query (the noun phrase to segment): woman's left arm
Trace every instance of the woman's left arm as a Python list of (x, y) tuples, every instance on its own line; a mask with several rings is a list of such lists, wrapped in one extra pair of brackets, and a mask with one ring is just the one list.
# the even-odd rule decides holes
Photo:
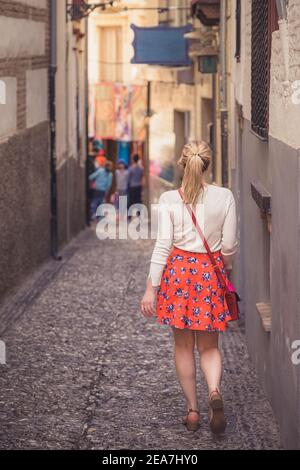
[(232, 191), (230, 195), (229, 199), (222, 231), (222, 245), (221, 252), (223, 256), (226, 270), (231, 271), (232, 267), (233, 256), (237, 251), (239, 244), (237, 236), (237, 221), (236, 206), (234, 197)]

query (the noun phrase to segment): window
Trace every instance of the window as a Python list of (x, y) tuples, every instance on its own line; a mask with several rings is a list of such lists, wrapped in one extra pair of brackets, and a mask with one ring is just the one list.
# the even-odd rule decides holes
[[(169, 25), (172, 23), (173, 23), (172, 13), (175, 13), (168, 10), (164, 10), (160, 12), (159, 13), (159, 25)], [(159, 0), (158, 4), (159, 8), (163, 8), (162, 9), (171, 7), (170, 6), (170, 0)]]
[(100, 42), (99, 53), (99, 81), (111, 81), (122, 82), (123, 74), (123, 70), (122, 61), (123, 57), (122, 50), (122, 31), (121, 27), (115, 26), (109, 27), (105, 26), (99, 28), (99, 38)]
[(269, 105), (270, 73), (271, 43), (272, 34), (278, 27), (278, 18), (275, 0), (252, 0), (252, 36), (251, 43), (252, 53), (251, 76), (251, 123), (253, 131), (264, 140), (268, 140), (269, 118)]

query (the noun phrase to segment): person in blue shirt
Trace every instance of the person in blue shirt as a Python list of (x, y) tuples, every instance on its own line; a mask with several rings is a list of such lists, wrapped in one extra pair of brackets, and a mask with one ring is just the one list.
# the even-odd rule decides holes
[(96, 217), (97, 208), (104, 203), (112, 185), (113, 178), (112, 169), (112, 163), (108, 161), (104, 167), (100, 167), (88, 177), (90, 181), (95, 181), (94, 198), (91, 205), (92, 214), (92, 218)]

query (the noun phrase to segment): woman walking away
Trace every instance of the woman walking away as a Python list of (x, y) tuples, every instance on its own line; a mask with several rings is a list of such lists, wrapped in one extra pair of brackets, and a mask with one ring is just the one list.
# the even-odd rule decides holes
[(209, 421), (212, 432), (217, 433), (224, 432), (226, 425), (223, 400), (220, 389), (222, 370), (222, 359), (218, 345), (219, 333), (225, 331), (231, 317), (222, 286), (219, 282), (213, 265), (200, 235), (195, 228), (188, 207), (192, 208), (197, 222), (203, 232), (213, 256), (227, 282), (232, 266), (232, 258), (238, 247), (236, 209), (233, 193), (229, 189), (206, 183), (204, 178), (211, 160), (211, 152), (207, 142), (191, 142), (184, 146), (179, 163), (184, 169), (183, 181), (180, 190), (169, 191), (162, 194), (159, 201), (158, 235), (152, 256), (146, 291), (142, 300), (141, 309), (145, 316), (156, 315), (158, 323), (170, 326), (173, 331), (175, 350), (175, 363), (177, 375), (186, 400), (187, 412), (183, 420), (188, 429), (194, 431), (199, 427), (199, 411), (196, 388), (196, 368), (194, 351), (195, 345), (200, 355), (200, 365), (207, 383), (210, 415)]

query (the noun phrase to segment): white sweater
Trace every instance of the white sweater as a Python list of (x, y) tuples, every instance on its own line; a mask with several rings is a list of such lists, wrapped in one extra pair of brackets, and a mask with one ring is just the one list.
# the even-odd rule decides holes
[[(153, 286), (157, 287), (160, 283), (162, 273), (172, 246), (188, 251), (203, 253), (207, 253), (201, 238), (194, 226), (191, 217), (180, 196), (177, 190), (164, 192), (160, 197), (158, 208), (158, 230), (156, 242), (151, 259), (150, 270), (148, 278), (150, 278)], [(206, 184), (198, 199), (196, 210), (196, 217), (212, 252), (221, 250), (227, 269), (231, 268), (232, 255), (236, 252), (239, 245), (237, 237), (237, 221), (235, 200), (232, 192), (230, 189), (210, 184)]]

